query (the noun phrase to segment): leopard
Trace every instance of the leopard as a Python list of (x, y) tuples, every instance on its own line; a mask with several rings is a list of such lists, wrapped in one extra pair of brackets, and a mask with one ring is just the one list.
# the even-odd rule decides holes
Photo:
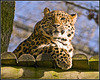
[(77, 17), (77, 16), (76, 12), (75, 14), (69, 14), (61, 10), (56, 10), (50, 11), (50, 9), (46, 7), (43, 12), (44, 14), (44, 16), (42, 20), (36, 23), (35, 28), (34, 26), (34, 30), (30, 36), (18, 45), (18, 46), (13, 52), (16, 56), (18, 59), (21, 55), (25, 54), (29, 54), (32, 55), (36, 60), (36, 57), (40, 54), (50, 54), (50, 55), (58, 67), (64, 70), (67, 70), (71, 68), (72, 67), (72, 63), (73, 49), (74, 51), (72, 44), (72, 38), (74, 37), (75, 33), (75, 25)]

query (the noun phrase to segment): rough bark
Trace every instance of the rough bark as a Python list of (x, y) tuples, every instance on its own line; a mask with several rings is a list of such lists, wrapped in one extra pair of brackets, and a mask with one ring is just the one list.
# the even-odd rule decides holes
[(14, 16), (15, 6), (15, 2), (13, 1), (2, 1), (1, 4), (1, 53), (6, 52), (9, 44), (10, 38), (13, 28), (13, 22)]

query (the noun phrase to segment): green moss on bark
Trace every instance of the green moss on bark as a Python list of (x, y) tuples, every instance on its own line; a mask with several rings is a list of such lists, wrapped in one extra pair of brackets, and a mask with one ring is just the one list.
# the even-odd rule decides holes
[(13, 22), (14, 16), (15, 6), (15, 2), (13, 1), (2, 1), (1, 4), (1, 53), (6, 52), (9, 44), (10, 38), (13, 28)]

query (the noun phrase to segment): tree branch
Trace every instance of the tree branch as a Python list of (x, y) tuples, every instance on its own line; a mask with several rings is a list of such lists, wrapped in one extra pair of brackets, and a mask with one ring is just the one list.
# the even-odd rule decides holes
[(17, 21), (14, 21), (14, 26), (21, 29), (25, 29), (23, 30), (30, 32), (28, 31), (33, 32), (34, 30), (34, 29), (21, 23)]
[(66, 4), (70, 4), (75, 6), (89, 11), (93, 11), (98, 13), (99, 11), (100, 10), (93, 9), (89, 9), (86, 7), (81, 6), (72, 2), (65, 1)]

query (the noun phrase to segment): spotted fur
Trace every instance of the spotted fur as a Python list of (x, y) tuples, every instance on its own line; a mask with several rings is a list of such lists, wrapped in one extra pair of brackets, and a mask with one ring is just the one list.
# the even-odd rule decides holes
[(35, 26), (34, 31), (30, 36), (30, 37), (22, 42), (13, 52), (17, 57), (18, 59), (21, 55), (26, 54), (30, 54), (34, 56), (36, 59), (37, 55), (41, 54), (46, 53), (50, 54), (55, 61), (58, 66), (59, 67), (65, 70), (67, 70), (71, 68), (72, 66), (72, 62), (73, 48), (71, 42), (72, 39), (75, 33), (75, 29), (74, 25), (76, 21), (77, 15), (75, 14), (70, 15), (66, 13), (63, 11), (56, 10), (49, 12), (51, 11), (47, 8), (45, 8), (44, 11), (44, 16), (42, 20), (38, 22)]

